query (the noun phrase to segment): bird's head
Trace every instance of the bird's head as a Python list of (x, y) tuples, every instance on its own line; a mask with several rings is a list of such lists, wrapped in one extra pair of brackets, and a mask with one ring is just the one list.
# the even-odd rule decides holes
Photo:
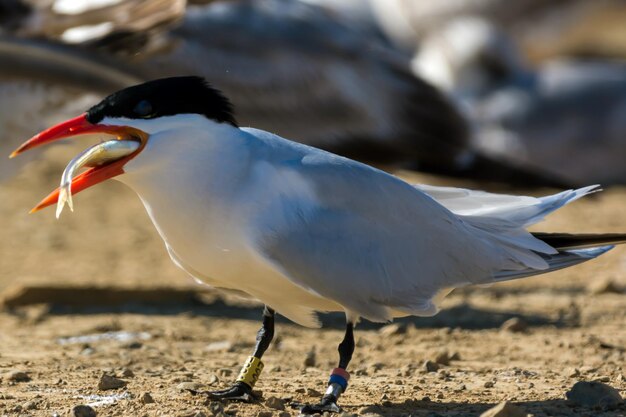
[[(237, 126), (230, 103), (219, 91), (214, 89), (201, 77), (186, 76), (159, 79), (123, 89), (109, 96), (83, 114), (54, 126), (36, 135), (24, 143), (9, 156), (12, 158), (29, 149), (62, 139), (88, 134), (103, 134), (111, 136), (119, 141), (128, 141), (135, 142), (123, 149), (132, 150), (113, 155), (98, 155), (95, 161), (90, 161), (89, 168), (71, 180), (71, 192), (76, 193), (101, 182), (124, 173), (124, 166), (142, 152), (150, 140), (151, 136), (161, 131), (180, 127), (180, 123), (185, 123), (184, 115), (200, 115), (216, 122)], [(31, 212), (37, 211), (58, 201), (61, 189), (57, 189), (40, 202)]]

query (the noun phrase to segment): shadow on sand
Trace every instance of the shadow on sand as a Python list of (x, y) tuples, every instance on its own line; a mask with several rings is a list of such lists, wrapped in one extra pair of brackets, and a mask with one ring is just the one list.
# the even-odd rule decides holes
[[(4, 296), (3, 303), (5, 311), (18, 313), (21, 308), (29, 305), (46, 304), (50, 307), (46, 313), (54, 315), (81, 314), (114, 314), (129, 313), (149, 315), (166, 315), (191, 314), (196, 316), (260, 321), (262, 308), (259, 304), (247, 301), (233, 301), (232, 297), (222, 297), (215, 292), (199, 292), (183, 289), (162, 288), (136, 289), (84, 287), (27, 287), (12, 292)], [(530, 327), (550, 325), (560, 327), (567, 327), (572, 325), (564, 320), (555, 320), (544, 316), (475, 308), (467, 303), (440, 311), (435, 317), (409, 317), (397, 319), (396, 322), (414, 326), (418, 328), (440, 328), (445, 327), (478, 330), (498, 328), (507, 320), (514, 317), (522, 318)], [(342, 329), (345, 325), (345, 317), (343, 313), (320, 314), (324, 327)], [(364, 321), (358, 326), (362, 330), (372, 330), (380, 328), (383, 324)], [(287, 319), (279, 318), (279, 322), (288, 323)]]
[[(352, 407), (364, 414), (369, 413), (392, 417), (476, 417), (495, 405), (482, 403), (463, 403), (408, 400), (400, 403), (386, 402), (381, 405), (373, 405), (363, 404)], [(536, 401), (514, 402), (523, 411), (536, 417), (553, 416), (574, 416), (613, 417), (624, 416), (626, 409), (623, 405), (617, 409), (604, 411), (599, 409), (592, 409), (572, 406), (566, 399), (553, 399), (555, 400)]]

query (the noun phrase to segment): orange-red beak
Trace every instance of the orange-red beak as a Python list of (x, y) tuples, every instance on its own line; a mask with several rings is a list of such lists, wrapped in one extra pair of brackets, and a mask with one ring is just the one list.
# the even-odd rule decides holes
[[(77, 193), (83, 190), (115, 176), (122, 174), (124, 165), (141, 151), (147, 142), (148, 134), (138, 129), (127, 126), (104, 125), (90, 123), (87, 119), (87, 113), (54, 126), (36, 135), (24, 143), (9, 156), (12, 158), (29, 149), (61, 139), (85, 134), (102, 133), (115, 136), (119, 140), (135, 140), (140, 142), (140, 147), (133, 153), (110, 163), (90, 168), (74, 178), (71, 185), (72, 193)], [(60, 190), (57, 188), (32, 209), (31, 213), (57, 203)]]

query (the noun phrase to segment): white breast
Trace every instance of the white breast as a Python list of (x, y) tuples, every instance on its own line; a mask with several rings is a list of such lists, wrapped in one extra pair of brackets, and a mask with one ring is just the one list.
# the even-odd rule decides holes
[(196, 278), (212, 286), (242, 291), (271, 306), (294, 321), (310, 326), (316, 324), (311, 318), (311, 310), (342, 310), (336, 303), (327, 301), (305, 290), (288, 280), (251, 247), (249, 237), (257, 209), (271, 202), (272, 182), (294, 181), (292, 191), (302, 193), (302, 198), (308, 198), (306, 185), (297, 178), (280, 178), (279, 174), (260, 158), (256, 158), (254, 146), (250, 146), (250, 137), (240, 130), (206, 121), (211, 125), (215, 138), (207, 137), (205, 129), (194, 130), (188, 129), (183, 139), (179, 129), (175, 137), (167, 132), (152, 135), (146, 149), (125, 168), (126, 174), (118, 178), (137, 192), (176, 264)]

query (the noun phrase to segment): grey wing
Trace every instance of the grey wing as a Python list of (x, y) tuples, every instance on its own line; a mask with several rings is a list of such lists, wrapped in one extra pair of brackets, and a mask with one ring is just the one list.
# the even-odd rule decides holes
[(450, 187), (433, 186), (421, 184), (415, 184), (414, 187), (430, 196), (449, 210), (458, 215), (469, 215), (478, 216), (493, 215), (498, 212), (538, 205), (540, 200), (534, 197), (490, 193), (482, 191)]
[[(301, 197), (291, 199), (288, 193), (279, 193), (271, 206), (271, 213), (260, 213), (253, 246), (290, 280), (307, 289), (342, 305), (349, 311), (374, 321), (388, 320), (398, 313), (424, 315), (434, 314), (436, 309), (431, 300), (440, 290), (473, 282), (489, 282), (494, 271), (503, 268), (505, 254), (478, 231), (473, 235), (463, 222), (429, 197), (401, 181), (377, 171), (337, 165), (309, 166), (305, 164), (297, 171), (314, 190), (315, 198), (305, 203)], [(278, 170), (275, 178), (285, 178), (286, 172)], [(268, 189), (278, 186), (278, 181), (267, 185)]]

